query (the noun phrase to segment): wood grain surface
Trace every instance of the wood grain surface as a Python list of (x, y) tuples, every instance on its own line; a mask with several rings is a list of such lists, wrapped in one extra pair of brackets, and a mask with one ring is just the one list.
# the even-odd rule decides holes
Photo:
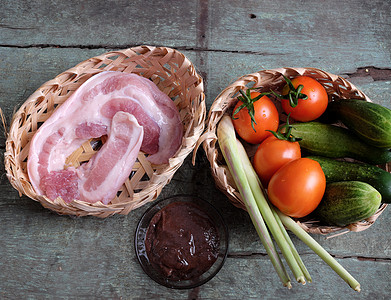
[[(315, 67), (345, 77), (355, 84), (375, 102), (391, 108), (391, 11), (389, 1), (332, 0), (318, 1), (243, 1), (221, 0), (175, 1), (91, 1), (46, 1), (2, 0), (0, 14), (0, 106), (9, 125), (14, 111), (42, 84), (81, 61), (104, 52), (143, 44), (177, 48), (191, 60), (205, 80), (207, 103), (208, 108), (222, 89), (240, 76), (263, 69), (283, 67)], [(137, 263), (133, 243), (136, 224), (149, 205), (136, 209), (126, 216), (115, 216), (105, 219), (90, 217), (78, 218), (57, 215), (24, 196), (20, 197), (7, 181), (2, 156), (0, 175), (0, 299), (389, 299), (391, 266), (390, 213), (388, 208), (372, 227), (362, 232), (346, 234), (331, 238), (314, 234), (315, 239), (358, 279), (362, 286), (362, 293), (356, 293), (301, 241), (291, 236), (313, 278), (313, 282), (303, 286), (294, 283), (291, 290), (282, 287), (247, 214), (243, 211), (234, 207), (214, 185), (204, 153), (200, 149), (193, 167), (190, 156), (158, 198), (185, 193), (199, 196), (213, 203), (222, 213), (229, 226), (230, 240), (229, 255), (223, 268), (211, 281), (196, 289), (182, 291), (164, 288), (148, 278)], [(3, 153), (5, 149), (5, 133), (0, 138), (0, 147)]]

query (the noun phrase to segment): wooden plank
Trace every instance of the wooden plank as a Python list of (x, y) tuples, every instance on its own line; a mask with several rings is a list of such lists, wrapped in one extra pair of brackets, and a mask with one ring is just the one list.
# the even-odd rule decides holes
[[(270, 55), (264, 55), (223, 52), (208, 52), (208, 92), (207, 96), (208, 102), (208, 107), (222, 90), (241, 76), (259, 71), (265, 69), (272, 69), (292, 66), (281, 60), (278, 56)], [(356, 71), (365, 66), (361, 61), (355, 62), (341, 58), (332, 62), (322, 61), (308, 65), (308, 63), (302, 62), (295, 59), (295, 67), (311, 67), (318, 68), (333, 74), (339, 75), (349, 80), (354, 84), (375, 102), (385, 106), (391, 108), (390, 93), (391, 95), (391, 88), (389, 84), (391, 77), (388, 73), (385, 77), (377, 78), (375, 74), (371, 75)], [(385, 66), (384, 70), (388, 71), (387, 67), (390, 61), (385, 59), (380, 62)], [(341, 70), (350, 70), (349, 72)]]
[[(354, 292), (326, 265), (317, 257), (312, 254), (301, 255), (315, 282), (302, 286), (294, 283), (291, 291), (282, 287), (267, 257), (257, 254), (251, 255), (230, 255), (220, 273), (212, 280), (198, 289), (191, 291), (180, 291), (167, 289), (156, 284), (145, 275), (136, 261), (132, 242), (134, 225), (143, 210), (136, 211), (132, 217), (116, 216), (106, 220), (91, 218), (76, 219), (67, 217), (54, 216), (44, 211), (30, 210), (28, 214), (22, 208), (12, 216), (15, 221), (4, 232), (8, 238), (3, 240), (0, 250), (5, 260), (0, 260), (0, 266), (2, 270), (2, 284), (0, 294), (3, 298), (71, 298), (77, 295), (78, 299), (94, 298), (127, 299), (141, 299), (154, 298), (157, 294), (162, 298), (185, 298), (191, 294), (196, 299), (234, 299), (243, 298), (247, 299), (264, 298), (275, 299), (283, 297), (305, 298), (314, 293), (323, 299), (349, 299), (353, 298), (362, 299), (369, 297), (386, 300), (390, 286), (387, 275), (390, 270), (390, 261), (372, 261), (353, 258), (337, 259), (361, 282), (363, 291), (359, 294)], [(53, 216), (60, 226), (46, 226)]]
[(99, 48), (103, 46), (108, 47), (125, 48), (129, 45), (138, 45), (143, 44), (171, 46), (185, 45), (191, 47), (195, 47), (196, 35), (197, 2), (191, 1), (182, 2), (171, 1), (169, 6), (165, 5), (166, 1), (162, 0), (145, 2), (140, 0), (130, 2), (125, 0), (115, 1), (56, 1), (39, 1), (40, 5), (35, 2), (25, 2), (3, 1), (0, 16), (0, 45), (12, 45), (25, 47), (30, 45), (57, 46), (66, 47), (79, 45), (85, 47)]
[(47, 81), (53, 78), (60, 73), (93, 56), (101, 54), (108, 50), (102, 49), (79, 49), (33, 48), (29, 49), (25, 48), (18, 48), (0, 47), (0, 54), (2, 58), (0, 61), (0, 73), (6, 75), (1, 77), (0, 84), (1, 95), (0, 100), (0, 106), (9, 122), (13, 112), (21, 106), (34, 91)]
[[(101, 48), (97, 49), (63, 48), (39, 48), (41, 47), (25, 48), (0, 47), (0, 55), (2, 58), (0, 61), (0, 74), (7, 74), (0, 79), (0, 106), (6, 118), (9, 127), (11, 120), (13, 114), (27, 99), (32, 93), (48, 80), (50, 80), (62, 72), (91, 57), (96, 56), (115, 49), (105, 49)], [(199, 58), (199, 52), (190, 51), (182, 51), (195, 65)], [(3, 133), (0, 136), (0, 148), (4, 149), (5, 145), (5, 139)]]
[(168, 6), (162, 0), (150, 2), (146, 11), (144, 1), (133, 1), (130, 6), (128, 1), (105, 2), (83, 1), (69, 1), (65, 3), (57, 0), (48, 2), (40, 6), (27, 4), (15, 5), (13, 1), (5, 1), (0, 16), (1, 44), (25, 47), (31, 45), (70, 47), (74, 46), (99, 48), (103, 46), (108, 47), (124, 47), (129, 45), (148, 44), (203, 49), (277, 56), (282, 66), (305, 66), (322, 63), (328, 65), (343, 60), (352, 64), (371, 65), (382, 67), (390, 67), (389, 54), (391, 35), (389, 20), (391, 15), (387, 2), (377, 0), (370, 3), (358, 3), (354, 0), (344, 1), (343, 5), (334, 0), (293, 4), (289, 1), (268, 1), (260, 5), (252, 0), (244, 3), (230, 0), (190, 1), (184, 3), (170, 2)]
[[(0, 222), (2, 227), (0, 250), (2, 257), (0, 261), (2, 298), (24, 298), (28, 295), (34, 298), (56, 297), (61, 298), (77, 296), (81, 298), (95, 297), (128, 299), (152, 297), (157, 294), (164, 298), (185, 298), (190, 292), (171, 291), (158, 286), (148, 280), (135, 261), (132, 243), (136, 224), (141, 215), (149, 205), (136, 210), (127, 216), (116, 216), (103, 220), (95, 218), (74, 218), (57, 215), (43, 208), (37, 203), (25, 197), (19, 199), (18, 195), (7, 183), (3, 181), (0, 211), (2, 217)], [(265, 295), (265, 290), (277, 295), (304, 297), (310, 293), (333, 296), (338, 295), (346, 295), (346, 300), (353, 295), (348, 293), (349, 289), (324, 264), (313, 263), (311, 251), (298, 240), (294, 239), (295, 244), (309, 266), (314, 278), (327, 278), (326, 283), (317, 281), (303, 288), (298, 286), (291, 294), (280, 286), (271, 267), (265, 268), (264, 264), (270, 264), (246, 213), (233, 207), (222, 194), (214, 189), (206, 164), (202, 173), (197, 169), (192, 170), (186, 164), (164, 190), (162, 197), (178, 193), (193, 193), (211, 201), (223, 214), (229, 225), (231, 246), (230, 255), (226, 265), (216, 278), (197, 291), (200, 297), (219, 299), (236, 299), (240, 297), (250, 298)], [(387, 225), (389, 214), (388, 209), (373, 227), (362, 233), (350, 234), (327, 240), (323, 237), (317, 236), (317, 240), (334, 255), (341, 257), (340, 261), (348, 269), (365, 282), (370, 278), (376, 285), (366, 288), (381, 300), (389, 284), (384, 275), (390, 271), (390, 256)], [(253, 262), (254, 257), (261, 255), (261, 261)], [(365, 260), (359, 260), (354, 256), (364, 256)], [(380, 261), (373, 262), (366, 258), (375, 258)]]
[[(0, 63), (0, 71), (10, 75), (0, 81), (0, 89), (5, 94), (0, 99), (0, 106), (5, 112), (6, 117), (10, 120), (14, 108), (19, 107), (36, 88), (46, 81), (83, 60), (106, 51), (105, 49), (62, 49), (40, 48), (24, 49), (0, 48), (0, 53), (4, 59)], [(221, 209), (229, 214), (229, 221), (238, 220), (232, 228), (234, 251), (242, 251), (246, 253), (259, 252), (259, 242), (254, 231), (251, 227), (247, 215), (233, 208), (219, 191), (216, 191), (209, 170), (208, 163), (201, 150), (197, 160), (197, 164), (193, 168), (189, 158), (173, 178), (172, 183), (165, 188), (162, 197), (177, 193), (196, 194), (206, 199), (214, 199)], [(200, 71), (208, 73), (209, 80), (207, 101), (209, 106), (213, 100), (213, 95), (217, 95), (230, 81), (243, 74), (258, 71), (252, 62), (260, 60), (260, 56), (251, 54), (244, 54), (217, 52), (208, 54), (208, 66), (214, 66), (213, 71), (209, 68)], [(337, 255), (347, 255), (351, 252), (349, 245), (354, 242), (357, 255), (366, 255), (383, 257), (383, 251), (389, 243), (379, 237), (388, 232), (382, 231), (377, 234), (370, 234), (371, 244), (375, 245), (369, 254), (366, 252), (367, 248), (362, 248), (362, 241), (369, 237), (365, 234), (347, 235), (337, 239), (343, 241), (339, 244), (324, 243), (330, 245), (330, 249), (339, 249)], [(391, 91), (391, 87), (384, 81), (373, 81), (367, 80), (359, 85), (373, 99), (383, 99), (383, 104), (387, 104), (387, 100)], [(199, 61), (199, 56), (197, 51), (183, 51), (192, 61)], [(243, 235), (243, 231), (252, 235), (248, 242)], [(0, 138), (0, 145), (4, 145), (4, 137)], [(9, 198), (17, 199), (16, 193)], [(226, 74), (226, 76), (216, 76), (220, 74)], [(222, 63), (229, 60), (230, 64)], [(385, 227), (379, 226), (383, 230)], [(304, 246), (303, 251), (307, 251)], [(356, 77), (357, 80), (362, 77)]]
[[(83, 60), (111, 49), (143, 44), (171, 46), (181, 49), (193, 61), (205, 80), (208, 107), (223, 88), (239, 76), (263, 69), (292, 66), (301, 67), (317, 67), (348, 78), (376, 102), (391, 108), (389, 81), (391, 39), (390, 11), (387, 2), (379, 1), (368, 2), (325, 0), (320, 7), (319, 2), (259, 1), (240, 2), (229, 0), (206, 0), (181, 2), (160, 0), (152, 2), (122, 0), (113, 2), (75, 1), (56, 1), (40, 1), (40, 5), (19, 1), (5, 1), (0, 12), (0, 74), (5, 74), (0, 80), (0, 106), (9, 120), (14, 108), (20, 106), (41, 84)], [(105, 219), (59, 216), (26, 197), (20, 198), (8, 182), (1, 164), (0, 179), (0, 229), (0, 254), (0, 298), (108, 298), (113, 299), (184, 298), (197, 299), (308, 298), (315, 295), (322, 299), (387, 299), (391, 287), (387, 275), (391, 270), (391, 255), (388, 225), (390, 213), (388, 208), (370, 229), (359, 233), (351, 233), (330, 239), (315, 235), (316, 240), (341, 262), (362, 283), (363, 293), (356, 294), (297, 238), (292, 237), (315, 281), (303, 287), (296, 284), (291, 291), (282, 288), (246, 212), (234, 207), (214, 185), (205, 156), (200, 149), (195, 167), (187, 160), (164, 189), (160, 198), (180, 193), (194, 194), (210, 201), (221, 211), (229, 225), (231, 246), (226, 265), (213, 280), (198, 289), (187, 291), (170, 290), (157, 285), (146, 276), (136, 262), (133, 245), (134, 231), (138, 220), (149, 205), (140, 208), (125, 216), (116, 216)], [(0, 149), (4, 149), (4, 137), (0, 137)]]
[[(184, 166), (174, 176), (171, 183), (166, 186), (158, 199), (178, 194), (190, 194), (198, 196), (209, 201), (221, 211), (229, 227), (230, 237), (230, 254), (240, 255), (266, 254), (264, 249), (258, 237), (246, 212), (233, 206), (226, 197), (211, 184), (212, 180), (207, 163), (198, 164), (196, 169), (187, 168), (190, 162), (188, 158)], [(19, 198), (18, 193), (10, 185), (3, 174), (0, 187), (2, 192), (0, 211), (2, 216), (0, 223), (5, 230), (0, 233), (0, 237), (4, 239), (9, 236), (24, 239), (26, 235), (34, 237), (38, 233), (40, 228), (43, 228), (60, 232), (69, 227), (70, 219), (78, 223), (78, 231), (83, 231), (84, 225), (94, 231), (92, 236), (100, 236), (112, 226), (116, 226), (119, 217), (109, 218), (103, 222), (98, 219), (90, 218), (83, 218), (75, 219), (64, 217), (60, 217), (40, 206), (40, 204), (25, 197)], [(372, 259), (391, 260), (390, 241), (386, 238), (389, 234), (387, 221), (390, 216), (390, 211), (386, 210), (372, 227), (362, 232), (356, 233), (350, 233), (329, 239), (324, 236), (312, 235), (329, 252), (339, 257), (361, 257), (365, 259)], [(133, 234), (138, 220), (149, 205), (145, 206), (129, 213), (127, 227)], [(111, 231), (111, 236), (101, 240), (102, 245), (116, 244), (116, 240), (124, 233), (123, 229), (119, 228)], [(292, 238), (300, 253), (308, 254), (313, 253), (305, 244), (295, 237)], [(32, 227), (30, 223), (22, 221), (14, 224), (15, 220), (26, 220), (31, 217), (37, 221)], [(75, 239), (75, 243), (83, 242), (83, 237)], [(97, 224), (107, 224), (103, 227)], [(87, 249), (93, 252), (98, 250)], [(7, 231), (12, 229), (12, 233)], [(49, 234), (54, 236), (57, 234)], [(56, 245), (60, 248), (60, 244)]]
[(348, 70), (343, 69), (345, 64), (365, 66), (391, 67), (390, 55), (391, 41), (391, 25), (389, 21), (391, 14), (389, 3), (379, 0), (368, 3), (349, 0), (342, 3), (336, 0), (295, 2), (287, 1), (265, 1), (261, 4), (256, 1), (239, 2), (232, 0), (217, 0), (209, 2), (209, 49), (233, 52), (255, 53), (265, 57), (262, 61), (262, 67), (270, 68), (269, 56), (273, 56), (278, 61), (280, 66), (312, 66), (322, 64), (328, 66), (341, 65), (336, 71), (340, 73)]
[[(13, 111), (17, 108), (41, 85), (67, 69), (86, 59), (103, 53), (110, 50), (103, 49), (57, 48), (33, 48), (25, 49), (5, 47), (0, 47), (0, 54), (3, 58), (0, 62), (0, 72), (7, 75), (2, 78), (0, 85), (2, 96), (0, 100), (0, 106), (4, 111), (9, 119)], [(207, 82), (206, 94), (208, 108), (216, 96), (228, 85), (240, 76), (264, 69), (287, 67), (272, 55), (266, 57), (261, 55), (219, 52), (202, 53), (198, 51), (182, 51), (195, 65), (198, 71), (203, 74)], [(347, 78), (352, 77), (352, 81), (374, 101), (386, 106), (390, 107), (391, 103), (389, 100), (390, 88), (387, 83), (391, 78), (391, 76), (381, 80), (375, 80), (370, 76), (354, 76), (350, 73), (338, 72), (340, 68), (353, 70), (353, 74), (360, 67), (345, 61), (342, 65), (339, 61), (329, 65), (325, 63), (311, 65), (335, 74), (339, 74)], [(204, 58), (207, 62), (201, 62)], [(263, 64), (266, 60), (267, 65)]]

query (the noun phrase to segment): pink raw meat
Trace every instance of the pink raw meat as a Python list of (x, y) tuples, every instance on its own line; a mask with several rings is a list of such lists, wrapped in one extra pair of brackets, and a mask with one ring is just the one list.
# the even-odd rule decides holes
[(160, 127), (154, 121), (143, 109), (140, 105), (133, 101), (130, 101), (126, 98), (114, 98), (102, 106), (101, 112), (104, 117), (111, 119), (117, 111), (124, 111), (132, 114), (136, 116), (139, 124), (144, 127), (144, 137), (142, 147), (142, 151), (150, 154), (154, 154), (158, 152), (159, 148), (159, 143)]
[(129, 176), (138, 154), (143, 140), (143, 127), (139, 125), (135, 117), (129, 113), (123, 112), (118, 112), (113, 116), (112, 129), (109, 133), (107, 142), (102, 147), (100, 151), (87, 163), (77, 169), (77, 174), (80, 179), (79, 186), (80, 199), (84, 201), (94, 203), (100, 201), (105, 204), (112, 200), (122, 185)]
[[(178, 111), (173, 102), (167, 95), (161, 92), (153, 82), (138, 75), (107, 71), (93, 76), (77, 89), (44, 123), (35, 134), (30, 145), (27, 167), (30, 180), (36, 192), (40, 195), (44, 195), (48, 185), (47, 178), (41, 183), (41, 179), (50, 174), (56, 174), (57, 179), (64, 175), (64, 180), (70, 176), (67, 172), (63, 172), (66, 158), (91, 137), (98, 137), (112, 132), (112, 119), (120, 110), (134, 115), (138, 122), (144, 128), (144, 137), (142, 141), (141, 150), (149, 154), (148, 159), (153, 163), (157, 164), (168, 163), (168, 159), (178, 151), (182, 141), (183, 128)], [(80, 198), (85, 197), (80, 193)]]
[(65, 170), (52, 171), (46, 175), (41, 179), (41, 187), (49, 199), (55, 199), (58, 197), (62, 197), (64, 201), (69, 203), (74, 199), (80, 199), (78, 184), (78, 178), (74, 168), (69, 168)]
[(46, 174), (41, 181), (41, 187), (48, 198), (53, 200), (60, 196), (66, 202), (70, 202), (75, 199), (79, 199), (87, 202), (94, 203), (100, 201), (105, 204), (111, 201), (130, 173), (140, 149), (143, 137), (143, 128), (137, 122), (136, 118), (132, 115), (125, 112), (117, 112), (112, 120), (112, 129), (108, 134), (108, 139), (99, 152), (92, 157), (89, 162), (76, 169), (72, 167), (64, 170), (52, 171)]

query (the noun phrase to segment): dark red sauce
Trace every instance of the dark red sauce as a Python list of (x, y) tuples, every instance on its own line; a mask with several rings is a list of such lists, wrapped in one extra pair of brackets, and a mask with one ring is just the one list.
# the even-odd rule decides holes
[(153, 217), (148, 227), (145, 242), (146, 251), (150, 262), (154, 267), (162, 272), (164, 276), (172, 280), (185, 280), (194, 278), (199, 276), (209, 269), (217, 259), (219, 248), (219, 238), (217, 230), (213, 222), (205, 211), (195, 204), (186, 202), (173, 202), (162, 209)]

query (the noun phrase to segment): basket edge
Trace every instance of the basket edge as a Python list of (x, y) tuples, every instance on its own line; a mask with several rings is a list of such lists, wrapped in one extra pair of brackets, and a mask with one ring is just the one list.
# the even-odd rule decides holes
[[(190, 139), (190, 148), (187, 142), (182, 142), (182, 146), (174, 156), (169, 161), (176, 162), (175, 171), (181, 166), (194, 147), (205, 128), (206, 108), (203, 78), (198, 74), (194, 65), (184, 54), (174, 48), (166, 47), (159, 47), (144, 45), (134, 47), (120, 50), (106, 52), (100, 55), (87, 59), (68, 69), (42, 84), (34, 93), (30, 95), (12, 117), (9, 133), (15, 131), (11, 129), (19, 124), (16, 123), (23, 119), (27, 105), (31, 105), (40, 97), (45, 96), (44, 91), (46, 85), (54, 85), (63, 83), (59, 80), (64, 80), (65, 75), (78, 73), (77, 71), (80, 65), (94, 59), (98, 59), (119, 53), (124, 53), (140, 49), (147, 52), (151, 52), (157, 49), (160, 51), (174, 52), (180, 55), (186, 63), (190, 73), (198, 78), (197, 83), (198, 87), (201, 91), (198, 97), (191, 101), (199, 103), (194, 113), (199, 118), (194, 126), (194, 135), (190, 137), (185, 137), (186, 141)], [(4, 154), (4, 161), (6, 168), (6, 174), (7, 178), (11, 184), (18, 192), (20, 196), (25, 195), (35, 201), (41, 202), (43, 206), (60, 214), (81, 216), (88, 215), (93, 215), (99, 217), (104, 217), (118, 213), (121, 214), (128, 214), (134, 206), (140, 207), (129, 202), (118, 205), (111, 204), (106, 206), (101, 204), (97, 204), (98, 211), (86, 212), (82, 207), (81, 211), (64, 212), (62, 208), (69, 208), (69, 205), (58, 205), (63, 199), (52, 201), (43, 196), (36, 197), (33, 193), (26, 190), (22, 180), (15, 177), (12, 168), (12, 162), (17, 155), (13, 152), (12, 142), (7, 133), (6, 144), (6, 150)], [(174, 173), (165, 181), (163, 187), (170, 182)], [(153, 201), (157, 198), (161, 190), (148, 201)], [(95, 204), (85, 203), (89, 208), (96, 208)], [(101, 71), (89, 72), (91, 76)], [(80, 204), (76, 203), (75, 208), (81, 208)], [(147, 203), (143, 201), (142, 205)]]
[[(373, 101), (363, 92), (347, 80), (340, 76), (315, 68), (278, 68), (274, 69), (269, 69), (256, 72), (238, 77), (234, 82), (229, 85), (220, 92), (213, 102), (208, 114), (207, 123), (207, 129), (201, 142), (202, 144), (208, 160), (210, 164), (215, 155), (212, 150), (208, 147), (208, 143), (217, 143), (217, 136), (212, 131), (210, 127), (211, 118), (215, 114), (221, 114), (221, 116), (216, 119), (220, 120), (225, 113), (226, 110), (221, 110), (221, 105), (217, 103), (219, 99), (235, 94), (232, 87), (238, 83), (241, 89), (247, 85), (243, 83), (253, 80), (249, 78), (259, 78), (261, 72), (278, 72), (282, 74), (287, 70), (294, 70), (302, 75), (308, 70), (320, 72), (332, 78), (336, 78), (342, 82), (349, 86), (361, 96), (363, 100), (371, 102)], [(337, 232), (339, 231), (348, 230), (348, 232), (358, 232), (369, 228), (386, 208), (388, 204), (383, 202), (374, 215), (362, 221), (350, 224), (344, 227), (328, 226), (312, 228), (303, 223), (299, 220), (295, 220), (306, 232), (324, 235)], [(230, 196), (240, 203), (231, 203), (236, 206), (245, 210), (245, 207), (238, 193), (234, 194), (229, 193), (220, 189), (218, 184), (215, 185), (227, 196), (232, 195)]]

